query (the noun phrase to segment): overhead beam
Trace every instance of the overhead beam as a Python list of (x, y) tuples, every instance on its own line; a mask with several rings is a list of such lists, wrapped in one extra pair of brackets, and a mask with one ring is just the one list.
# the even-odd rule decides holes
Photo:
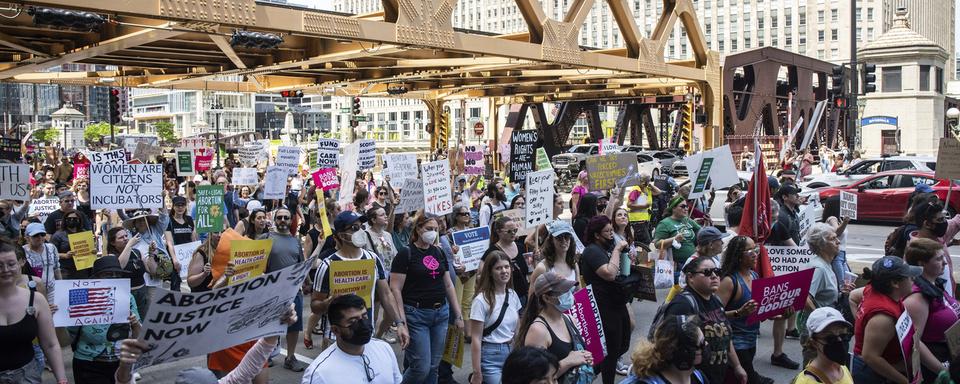
[(26, 52), (38, 57), (45, 58), (50, 56), (48, 53), (29, 43), (23, 41), (18, 38), (2, 32), (0, 32), (0, 45), (21, 51)]
[(227, 40), (226, 37), (218, 34), (210, 34), (209, 37), (232, 63), (233, 63), (236, 68), (243, 69), (247, 69), (247, 65), (241, 60), (230, 44)]

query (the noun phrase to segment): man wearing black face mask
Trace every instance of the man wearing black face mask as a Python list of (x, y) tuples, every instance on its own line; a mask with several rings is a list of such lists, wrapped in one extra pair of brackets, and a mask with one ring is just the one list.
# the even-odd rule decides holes
[(331, 325), (331, 329), (336, 338), (336, 343), (319, 354), (306, 370), (302, 382), (312, 384), (331, 383), (349, 379), (348, 381), (381, 384), (401, 384), (402, 378), (393, 349), (384, 341), (372, 338), (373, 326), (363, 299), (353, 294), (346, 294), (335, 298), (330, 302), (327, 315)]
[[(907, 238), (904, 245), (914, 238), (924, 238), (936, 241), (943, 245), (943, 257), (947, 261), (942, 277), (947, 280), (945, 287), (954, 287), (952, 259), (948, 249), (953, 239), (960, 231), (960, 214), (956, 215), (948, 220), (945, 216), (943, 203), (939, 201), (920, 201), (914, 205), (911, 211), (914, 217), (913, 222), (916, 226), (916, 230), (904, 231)], [(953, 296), (952, 290), (947, 290), (948, 295)]]

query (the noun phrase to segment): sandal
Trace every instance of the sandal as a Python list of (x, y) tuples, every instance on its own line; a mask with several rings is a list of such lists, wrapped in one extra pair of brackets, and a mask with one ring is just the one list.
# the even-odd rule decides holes
[(312, 338), (305, 336), (303, 340), (305, 348), (308, 350), (312, 350), (314, 346), (313, 347), (313, 342)]

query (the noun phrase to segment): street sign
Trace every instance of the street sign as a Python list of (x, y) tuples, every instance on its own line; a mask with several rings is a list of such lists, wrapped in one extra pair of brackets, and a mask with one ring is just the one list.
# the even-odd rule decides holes
[(358, 116), (354, 116), (354, 120), (360, 122), (365, 122), (367, 119), (365, 115), (356, 115)]
[(485, 129), (483, 122), (476, 122), (473, 127), (475, 135), (480, 136), (482, 136), (484, 132), (484, 127)]
[(341, 108), (341, 113), (349, 113), (351, 112), (351, 108), (347, 107), (348, 108)]

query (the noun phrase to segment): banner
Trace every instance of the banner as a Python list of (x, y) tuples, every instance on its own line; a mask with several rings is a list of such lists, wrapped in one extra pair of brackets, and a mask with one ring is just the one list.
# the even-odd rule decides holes
[(203, 172), (208, 170), (212, 167), (214, 155), (215, 155), (213, 148), (205, 147), (201, 147), (199, 148), (194, 148), (194, 160), (195, 158), (194, 168), (196, 172)]
[(392, 183), (401, 184), (405, 179), (416, 178), (419, 176), (418, 171), (416, 154), (409, 153), (384, 154), (386, 167), (383, 172), (385, 176), (389, 177)]
[(185, 280), (188, 276), (189, 266), (192, 260), (193, 253), (197, 250), (202, 243), (201, 241), (196, 241), (188, 243), (173, 246), (176, 259), (181, 265), (180, 274), (181, 279)]
[(233, 174), (232, 185), (237, 185), (239, 186), (244, 185), (253, 186), (259, 184), (259, 179), (256, 168), (233, 168)]
[(189, 138), (181, 138), (180, 143), (181, 143), (180, 147), (189, 148), (193, 149), (203, 147), (206, 145), (204, 138), (200, 137), (191, 137)]
[(799, 312), (804, 307), (814, 272), (813, 267), (801, 271), (778, 276), (753, 280), (751, 287), (754, 299), (758, 303), (757, 311), (747, 317), (748, 324), (754, 324), (778, 316), (783, 313), (790, 307)]
[(224, 194), (224, 187), (220, 185), (201, 185), (196, 187), (196, 202), (194, 216), (197, 234), (213, 232), (222, 232), (224, 225), (224, 214), (223, 210), (224, 204), (223, 198)]
[(527, 228), (533, 228), (541, 224), (545, 224), (551, 221), (553, 217), (554, 184), (555, 172), (551, 169), (527, 173), (525, 193), (525, 219), (523, 226)]
[(340, 145), (339, 141), (336, 139), (319, 139), (318, 144), (317, 165), (321, 168), (335, 168), (339, 167)]
[(807, 266), (815, 255), (808, 247), (802, 246), (773, 246), (765, 245), (766, 250), (772, 266), (774, 274), (778, 276), (801, 271)]
[(300, 148), (291, 146), (280, 146), (278, 148), (275, 165), (284, 169), (287, 171), (287, 175), (295, 175), (300, 163)]
[(359, 147), (358, 159), (359, 163), (359, 170), (366, 170), (374, 168), (376, 164), (376, 145), (375, 140), (369, 139), (358, 140), (357, 144)]
[(464, 353), (465, 335), (463, 329), (458, 328), (453, 326), (449, 326), (447, 332), (445, 345), (442, 360), (461, 369), (463, 361)]
[(632, 152), (626, 152), (600, 156), (592, 156), (586, 158), (586, 169), (589, 175), (589, 187), (591, 191), (602, 190), (608, 190), (617, 187), (624, 187), (638, 185), (639, 180), (638, 173), (637, 154)]
[(101, 209), (134, 209), (161, 208), (164, 201), (162, 196), (163, 186), (163, 164), (93, 164), (91, 170), (90, 191), (92, 200), (91, 205), (94, 210)]
[(328, 190), (339, 188), (339, 181), (336, 173), (336, 169), (332, 168), (324, 168), (312, 173), (313, 180), (315, 185), (325, 191), (330, 191)]
[(484, 175), (484, 151), (482, 145), (466, 145), (464, 148), (464, 174), (469, 175)]
[(0, 164), (0, 199), (7, 199), (23, 201), (30, 200), (30, 182), (29, 165), (25, 164)]
[(89, 152), (88, 155), (91, 164), (127, 164), (127, 159), (125, 149), (116, 149), (116, 150), (101, 152)]
[(903, 359), (907, 369), (910, 383), (919, 383), (921, 378), (920, 359), (920, 354), (918, 348), (920, 340), (913, 323), (912, 319), (907, 311), (903, 311), (895, 325)]
[(592, 286), (588, 285), (586, 288), (578, 290), (574, 294), (574, 303), (573, 307), (564, 313), (569, 316), (580, 333), (584, 341), (584, 349), (592, 353), (594, 366), (601, 364), (607, 353), (605, 338), (598, 307), (592, 290)]
[(58, 309), (53, 315), (54, 327), (128, 323), (130, 312), (131, 303), (129, 279), (85, 279), (83, 280), (55, 280), (55, 285), (52, 304), (57, 305)]
[(44, 198), (32, 200), (29, 209), (28, 216), (35, 216), (39, 218), (41, 223), (45, 222), (48, 215), (53, 212), (59, 209), (59, 198)]
[(511, 181), (518, 181), (525, 180), (526, 173), (530, 172), (534, 170), (535, 150), (539, 137), (538, 132), (534, 130), (518, 130), (512, 132), (511, 136), (510, 157), (510, 172), (509, 176)]
[(850, 218), (852, 221), (857, 219), (857, 196), (856, 194), (844, 191), (841, 191), (840, 196), (840, 218)]
[(445, 159), (421, 164), (421, 171), (423, 182), (424, 209), (426, 213), (436, 215), (444, 215), (452, 213), (452, 196), (450, 182), (450, 174), (449, 163)]
[(286, 194), (287, 179), (289, 174), (288, 170), (281, 166), (268, 166), (265, 173), (263, 191), (263, 199), (267, 200), (280, 199), (285, 198)]
[(332, 297), (345, 294), (355, 294), (363, 298), (368, 309), (372, 307), (372, 298), (373, 287), (377, 279), (375, 259), (365, 259), (359, 260), (330, 261), (329, 277), (330, 295)]
[(68, 240), (70, 249), (73, 253), (73, 259), (77, 270), (84, 270), (92, 267), (97, 257), (96, 246), (94, 240), (94, 236), (92, 231), (85, 231), (76, 233), (68, 234)]
[(228, 285), (234, 285), (239, 284), (260, 276), (264, 273), (272, 246), (273, 239), (265, 239), (261, 240), (232, 240), (230, 243), (230, 261), (234, 267), (234, 275), (228, 278)]
[(424, 201), (423, 186), (423, 181), (416, 179), (406, 179), (400, 192), (400, 201), (395, 210), (395, 213), (398, 214), (416, 211), (423, 208)]
[(309, 260), (281, 270), (260, 276), (236, 285), (199, 293), (180, 293), (152, 287), (148, 288), (146, 315), (141, 321), (143, 325), (142, 338), (152, 347), (138, 358), (135, 369), (197, 356), (201, 356), (259, 338), (286, 334), (287, 326), (280, 323), (280, 317), (289, 310), (313, 262)]
[(545, 170), (549, 169), (552, 170), (553, 168), (549, 158), (544, 148), (541, 147), (536, 149), (536, 170)]
[(489, 246), (490, 230), (489, 226), (485, 226), (453, 232), (452, 235), (454, 244), (458, 246), (460, 251), (459, 255), (460, 261), (465, 266), (465, 272), (469, 272), (478, 269), (482, 256)]
[(176, 160), (177, 176), (183, 177), (186, 176), (193, 176), (197, 173), (194, 168), (195, 164), (195, 154), (193, 149), (189, 148), (177, 148), (175, 152), (176, 154)]

